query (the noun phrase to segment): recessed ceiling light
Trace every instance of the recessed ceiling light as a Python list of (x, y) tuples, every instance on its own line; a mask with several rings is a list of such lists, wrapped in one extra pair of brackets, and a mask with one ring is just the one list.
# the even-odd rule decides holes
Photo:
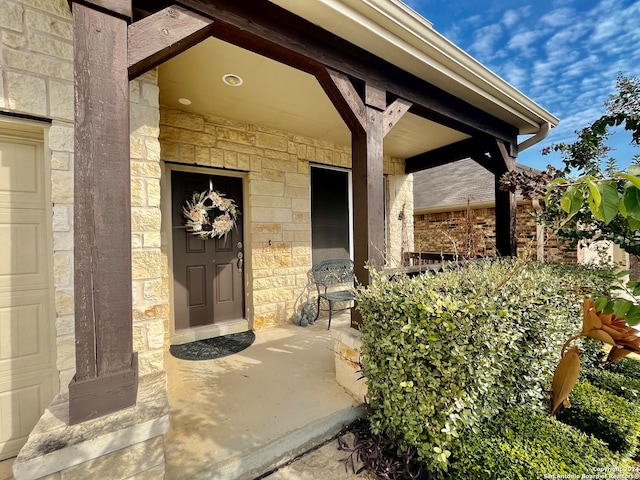
[(230, 86), (236, 87), (242, 85), (243, 83), (243, 79), (238, 75), (229, 73), (222, 76), (222, 78), (223, 82)]
[(178, 102), (183, 105), (191, 105), (191, 103), (192, 103), (190, 99), (182, 97), (178, 99)]

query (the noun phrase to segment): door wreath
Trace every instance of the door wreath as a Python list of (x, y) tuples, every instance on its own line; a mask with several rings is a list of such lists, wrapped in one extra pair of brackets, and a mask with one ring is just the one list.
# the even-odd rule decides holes
[(187, 231), (195, 235), (204, 240), (212, 238), (220, 238), (226, 236), (233, 228), (236, 224), (237, 218), (240, 213), (235, 202), (216, 191), (208, 190), (203, 192), (195, 192), (191, 200), (186, 200), (186, 206), (183, 206), (183, 213), (186, 220), (185, 226)]

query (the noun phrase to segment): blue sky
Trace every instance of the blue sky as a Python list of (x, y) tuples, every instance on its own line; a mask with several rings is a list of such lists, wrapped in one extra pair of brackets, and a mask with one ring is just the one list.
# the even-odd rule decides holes
[[(552, 142), (570, 142), (576, 139), (574, 132), (588, 125), (605, 112), (603, 104), (614, 90), (618, 72), (628, 76), (640, 76), (640, 0), (493, 0), (403, 0), (406, 4), (433, 23), (433, 28), (560, 119), (560, 123), (544, 141), (521, 153), (517, 161), (540, 169), (550, 163), (557, 166), (563, 165), (558, 154), (542, 156), (539, 150)], [(640, 153), (640, 148), (630, 146), (630, 134), (621, 130), (613, 134), (608, 144), (616, 149), (611, 154), (623, 168), (628, 165), (634, 153)]]

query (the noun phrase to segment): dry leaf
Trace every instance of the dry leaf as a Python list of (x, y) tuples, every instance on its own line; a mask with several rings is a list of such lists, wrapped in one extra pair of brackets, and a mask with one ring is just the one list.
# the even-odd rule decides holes
[(608, 344), (612, 345), (616, 345), (616, 343), (612, 337), (606, 332), (600, 329), (594, 329), (584, 333), (584, 335), (588, 336), (601, 341)]
[(598, 316), (595, 311), (595, 305), (594, 301), (589, 299), (585, 298), (583, 302), (583, 324), (582, 333), (586, 335), (590, 331), (596, 329), (601, 329), (602, 325), (602, 322)]
[(632, 353), (632, 350), (619, 347), (620, 346), (613, 346), (610, 351), (608, 355), (606, 363), (616, 363), (621, 359)]
[(579, 376), (580, 370), (580, 363), (578, 346), (574, 346), (565, 353), (558, 365), (554, 374), (552, 385), (552, 394), (551, 413), (552, 417), (568, 398)]

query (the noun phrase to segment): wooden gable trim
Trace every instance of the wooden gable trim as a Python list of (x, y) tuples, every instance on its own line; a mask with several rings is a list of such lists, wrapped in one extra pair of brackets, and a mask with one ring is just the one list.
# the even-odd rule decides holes
[(216, 21), (212, 29), (212, 35), (223, 40), (314, 75), (323, 77), (326, 67), (373, 85), (377, 85), (383, 90), (412, 103), (411, 112), (473, 136), (488, 135), (512, 143), (518, 132), (516, 128), (480, 109), (438, 88), (384, 60), (305, 20), (284, 9), (265, 0), (176, 0), (176, 3)]
[(128, 29), (128, 64), (129, 80), (134, 78), (179, 54), (210, 36), (213, 20), (179, 6), (172, 6), (153, 14), (130, 25)]

